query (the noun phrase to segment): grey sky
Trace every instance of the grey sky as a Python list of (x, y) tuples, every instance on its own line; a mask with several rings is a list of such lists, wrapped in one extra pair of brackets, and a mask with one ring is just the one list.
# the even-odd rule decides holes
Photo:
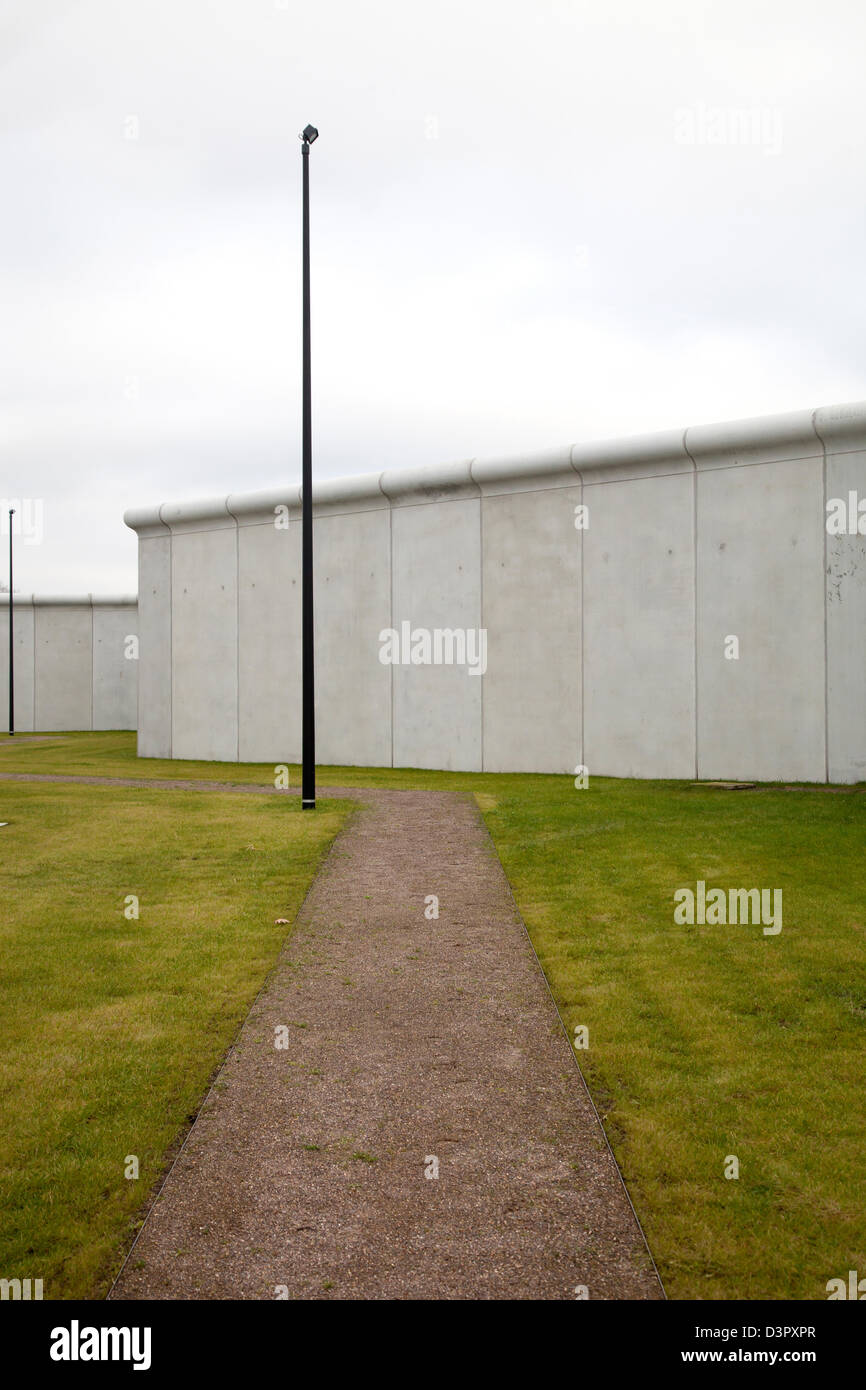
[(43, 543), (17, 545), (16, 589), (41, 592), (136, 591), (136, 539), (121, 523), (127, 505), (263, 487), (299, 477), (299, 131), (310, 120), (322, 133), (311, 154), (313, 209), (314, 466), (320, 477), (406, 466), (858, 399), (866, 396), (863, 283), (866, 11), (859, 0), (665, 0), (609, 4), (572, 0), (335, 3), (288, 0), (0, 0), (0, 166), (4, 198), (0, 232), (2, 496), (43, 499)]

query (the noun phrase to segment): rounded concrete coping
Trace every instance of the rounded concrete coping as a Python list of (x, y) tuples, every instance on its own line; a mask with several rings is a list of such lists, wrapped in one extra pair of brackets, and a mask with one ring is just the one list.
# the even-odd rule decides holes
[(866, 450), (866, 402), (853, 403), (819, 408), (814, 413), (814, 427), (817, 435), (825, 445), (843, 446), (842, 451), (855, 449), (861, 451)]
[(313, 484), (313, 512), (383, 509), (388, 507), (389, 500), (383, 491), (381, 483), (384, 475), (378, 472), (335, 479), (324, 479)]
[(159, 509), (159, 517), (172, 533), (186, 533), (218, 529), (232, 529), (236, 524), (234, 516), (229, 513), (227, 507), (227, 498), (223, 496), (198, 499), (181, 502), (164, 503)]
[(807, 458), (820, 454), (823, 448), (813, 426), (814, 411), (802, 411), (781, 415), (768, 416), (688, 428), (685, 433), (685, 444), (698, 469), (710, 469)]
[(124, 523), (131, 529), (137, 532), (139, 536), (145, 537), (168, 534), (168, 529), (161, 519), (161, 505), (128, 508), (123, 515)]
[[(13, 594), (14, 606), (66, 606), (89, 607), (118, 607), (137, 606), (138, 600), (137, 595), (95, 595), (91, 594), (79, 595), (15, 594)], [(0, 594), (0, 605), (9, 605), (9, 594)]]
[(473, 460), (470, 465), (470, 475), (483, 494), (498, 494), (568, 486), (579, 486), (580, 481), (571, 462), (571, 446), (550, 449), (529, 456), (522, 454)]
[(380, 489), (392, 504), (407, 505), (479, 495), (479, 488), (472, 476), (473, 460), (467, 459), (447, 464), (420, 468), (386, 470), (380, 477)]
[(691, 472), (693, 466), (683, 442), (683, 430), (662, 432), (608, 441), (599, 441), (573, 447), (571, 451), (571, 466), (585, 482), (595, 482), (634, 479), (661, 474)]
[[(384, 505), (408, 505), (569, 484), (569, 469), (579, 482), (603, 482), (813, 457), (820, 454), (826, 441), (844, 445), (845, 449), (866, 448), (866, 401), (808, 410), (563, 447), (526, 455), (463, 460), (441, 465), (322, 480), (313, 486), (314, 511), (364, 510)], [(126, 510), (123, 521), (141, 536), (225, 528), (272, 519), (277, 505), (300, 506), (300, 486), (294, 483), (285, 488)]]
[(283, 487), (263, 489), (255, 492), (230, 494), (225, 500), (225, 506), (228, 513), (235, 518), (239, 525), (274, 524), (279, 514), (277, 508), (287, 508), (289, 517), (300, 515), (300, 487), (297, 483)]

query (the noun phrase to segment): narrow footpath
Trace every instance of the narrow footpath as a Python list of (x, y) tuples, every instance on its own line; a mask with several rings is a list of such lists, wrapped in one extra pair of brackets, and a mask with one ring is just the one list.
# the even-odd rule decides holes
[(111, 1292), (113, 1299), (576, 1299), (655, 1299), (664, 1297), (645, 1243), (483, 821), (471, 799), (451, 792), (343, 790), (361, 803), (324, 861), (269, 981), (253, 1007)]

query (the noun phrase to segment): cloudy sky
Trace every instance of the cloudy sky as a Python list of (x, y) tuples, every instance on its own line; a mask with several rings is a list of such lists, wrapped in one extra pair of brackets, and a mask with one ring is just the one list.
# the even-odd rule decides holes
[(321, 477), (506, 452), (866, 398), (864, 303), (866, 13), (861, 0), (433, 0), (147, 0), (0, 0), (0, 355), (0, 495), (30, 499), (30, 535), (17, 542), (16, 588), (24, 592), (135, 592), (136, 540), (121, 519), (130, 504), (256, 489), (300, 476), (300, 150), (297, 133), (309, 121), (321, 130), (312, 152), (314, 467)]

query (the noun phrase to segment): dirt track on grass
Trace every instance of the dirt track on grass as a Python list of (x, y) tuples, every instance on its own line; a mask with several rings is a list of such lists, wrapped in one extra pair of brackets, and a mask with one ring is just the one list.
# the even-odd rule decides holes
[[(111, 1292), (114, 1299), (388, 1299), (574, 1299), (651, 1299), (664, 1297), (643, 1238), (486, 829), (472, 800), (451, 792), (321, 789), (320, 795), (349, 794), (363, 804), (337, 838), (317, 877), (270, 979), (254, 1005)], [(439, 919), (425, 916), (430, 894), (439, 897)], [(174, 784), (238, 791), (238, 784)]]

